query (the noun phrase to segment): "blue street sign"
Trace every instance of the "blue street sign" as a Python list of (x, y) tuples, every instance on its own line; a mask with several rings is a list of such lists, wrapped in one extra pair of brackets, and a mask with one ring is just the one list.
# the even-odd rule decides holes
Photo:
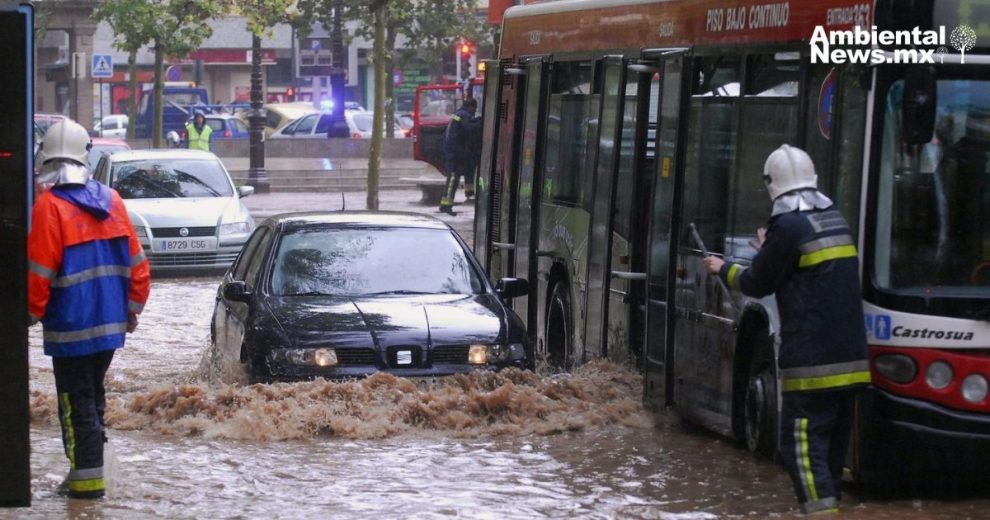
[(113, 67), (112, 56), (107, 54), (94, 54), (92, 57), (91, 76), (94, 78), (109, 78), (113, 76)]

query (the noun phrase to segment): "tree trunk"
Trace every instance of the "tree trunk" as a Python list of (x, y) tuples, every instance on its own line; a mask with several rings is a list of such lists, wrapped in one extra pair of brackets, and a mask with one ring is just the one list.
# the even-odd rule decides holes
[(127, 113), (128, 117), (128, 121), (126, 133), (127, 140), (133, 140), (136, 134), (137, 114), (137, 71), (136, 60), (137, 50), (135, 49), (129, 52), (128, 59), (129, 89), (128, 109)]
[(161, 43), (156, 41), (154, 45), (155, 60), (154, 81), (154, 108), (152, 126), (152, 148), (160, 148), (162, 144), (163, 116), (163, 71), (164, 51)]
[(396, 30), (390, 23), (386, 33), (385, 44), (386, 52), (385, 65), (385, 69), (387, 77), (385, 83), (386, 106), (385, 117), (385, 136), (390, 139), (394, 138), (395, 132), (395, 115), (396, 107), (394, 73), (394, 59), (396, 39)]
[(383, 144), (383, 131), (386, 70), (385, 72), (385, 39), (386, 7), (384, 1), (374, 9), (374, 29), (375, 33), (373, 50), (374, 58), (374, 112), (368, 171), (368, 187), (366, 208), (370, 210), (377, 210), (379, 206), (378, 189), (379, 191), (380, 163)]

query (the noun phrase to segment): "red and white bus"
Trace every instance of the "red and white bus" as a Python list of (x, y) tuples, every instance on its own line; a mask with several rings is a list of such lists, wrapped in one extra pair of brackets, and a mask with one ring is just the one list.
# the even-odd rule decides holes
[(494, 279), (516, 277), (531, 280), (531, 293), (513, 302), (539, 350), (550, 361), (564, 366), (603, 357), (638, 365), (644, 373), (645, 399), (733, 438), (753, 450), (771, 453), (776, 447), (778, 315), (774, 298), (752, 299), (726, 289), (702, 269), (703, 250), (745, 265), (755, 253), (748, 243), (768, 219), (771, 205), (761, 178), (765, 157), (783, 143), (800, 146), (815, 159), (820, 188), (834, 200), (858, 236), (873, 384), (862, 398), (852, 453), (852, 470), (866, 482), (895, 485), (986, 470), (990, 457), (990, 165), (990, 0), (613, 0), (565, 0), (510, 8), (505, 15), (498, 58), (486, 64), (484, 132), (475, 225), (475, 251)]

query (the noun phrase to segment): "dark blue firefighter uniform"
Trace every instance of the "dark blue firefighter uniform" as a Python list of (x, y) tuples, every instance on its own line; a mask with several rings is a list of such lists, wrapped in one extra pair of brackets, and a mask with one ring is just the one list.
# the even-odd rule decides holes
[(775, 293), (781, 318), (779, 365), (783, 398), (779, 433), (781, 455), (791, 475), (802, 509), (807, 513), (835, 509), (840, 495), (839, 485), (848, 444), (856, 387), (870, 382), (856, 249), (850, 229), (834, 206), (823, 210), (792, 211), (771, 217), (765, 242), (749, 267), (726, 263), (719, 274), (729, 286), (755, 298)]
[(447, 127), (445, 135), (443, 148), (447, 182), (440, 204), (440, 211), (449, 211), (453, 205), (455, 194), (462, 175), (465, 179), (467, 193), (473, 193), (474, 171), (477, 167), (479, 158), (477, 152), (480, 142), (480, 118), (474, 117), (473, 112), (462, 106), (455, 113)]

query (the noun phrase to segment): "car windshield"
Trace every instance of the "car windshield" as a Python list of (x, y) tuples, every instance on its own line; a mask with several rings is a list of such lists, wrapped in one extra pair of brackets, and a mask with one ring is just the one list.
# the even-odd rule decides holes
[(225, 197), (233, 194), (229, 178), (218, 161), (212, 160), (184, 159), (150, 159), (148, 160), (130, 161), (115, 163), (112, 170), (113, 186), (124, 199), (195, 197)]
[(460, 244), (449, 230), (394, 228), (363, 228), (324, 228), (291, 232), (282, 236), (275, 259), (272, 281), (272, 292), (276, 295), (285, 296), (314, 294), (348, 296), (391, 294), (473, 294), (482, 292), (482, 283)]

